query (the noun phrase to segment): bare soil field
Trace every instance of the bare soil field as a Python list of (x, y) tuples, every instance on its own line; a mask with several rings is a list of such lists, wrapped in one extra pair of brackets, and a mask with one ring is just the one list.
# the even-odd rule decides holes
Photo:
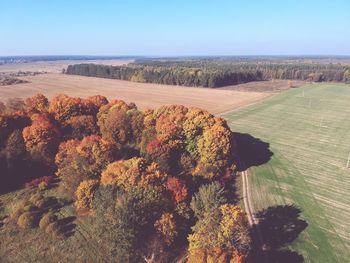
[(42, 71), (52, 73), (58, 73), (62, 72), (62, 69), (66, 69), (68, 65), (74, 64), (85, 63), (102, 64), (115, 66), (127, 64), (133, 62), (133, 60), (119, 60), (115, 59), (113, 60), (67, 60), (47, 61), (43, 61), (23, 63), (17, 63), (0, 65), (0, 72), (4, 72), (8, 73), (22, 71), (29, 71), (33, 72), (38, 71)]
[(0, 87), (0, 100), (5, 101), (9, 98), (16, 97), (20, 97), (25, 98), (34, 94), (41, 93), (50, 98), (60, 93), (64, 93), (71, 96), (75, 96), (84, 97), (98, 94), (103, 95), (110, 99), (121, 99), (127, 102), (135, 102), (141, 109), (148, 108), (152, 108), (168, 104), (181, 104), (188, 106), (200, 107), (206, 109), (215, 114), (224, 112), (257, 102), (273, 95), (272, 93), (260, 92), (248, 92), (219, 89), (198, 88), (164, 85), (140, 83), (118, 80), (79, 76), (51, 73), (32, 76), (21, 77), (21, 79), (29, 81), (29, 83)]
[[(236, 85), (232, 85), (219, 88), (217, 89), (224, 90), (246, 91), (249, 92), (266, 92), (270, 93), (279, 92), (285, 90), (290, 89), (289, 82), (289, 80), (271, 80), (269, 81), (257, 81)], [(292, 80), (292, 83), (293, 87), (299, 87), (308, 83), (307, 81)]]

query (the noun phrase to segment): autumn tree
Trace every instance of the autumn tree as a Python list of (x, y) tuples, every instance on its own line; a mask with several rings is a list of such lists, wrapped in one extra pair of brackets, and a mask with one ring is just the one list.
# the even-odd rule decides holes
[(57, 167), (56, 175), (60, 177), (62, 187), (72, 192), (74, 192), (81, 181), (88, 179), (99, 179), (101, 173), (109, 163), (113, 161), (116, 155), (116, 149), (113, 144), (96, 135), (92, 135), (84, 138), (81, 141), (77, 140), (71, 140), (61, 143), (57, 154), (55, 160)]
[(99, 133), (99, 130), (97, 126), (95, 117), (91, 115), (80, 115), (78, 116), (74, 116), (69, 119), (66, 123), (67, 124), (66, 128), (66, 132), (68, 133), (70, 138), (75, 139), (80, 139), (80, 140), (87, 136), (93, 135)]
[(198, 220), (196, 224), (192, 228), (193, 233), (188, 236), (189, 244), (190, 261), (195, 260), (207, 262), (210, 257), (214, 259), (215, 262), (233, 262), (242, 262), (249, 252), (251, 245), (248, 223), (244, 212), (237, 206), (229, 204), (223, 204), (210, 213), (206, 213), (204, 217)]
[(173, 215), (169, 213), (163, 213), (160, 218), (156, 221), (154, 225), (157, 231), (161, 234), (164, 239), (166, 244), (170, 246), (173, 242), (178, 233), (177, 232), (176, 227), (176, 223)]
[(95, 190), (97, 189), (99, 184), (99, 180), (96, 180), (92, 179), (90, 180), (85, 180), (80, 183), (76, 191), (75, 192), (76, 202), (75, 200), (75, 205), (77, 209), (91, 209), (92, 207), (92, 201)]
[(186, 120), (184, 121), (183, 128), (184, 134), (186, 138), (186, 148), (188, 152), (195, 156), (199, 155), (197, 147), (197, 143), (198, 139), (202, 137), (203, 131), (209, 128), (214, 125), (215, 119), (213, 115), (206, 111), (202, 110), (198, 108), (189, 108), (189, 109), (186, 115)]
[(98, 124), (103, 138), (112, 141), (120, 147), (129, 146), (137, 148), (141, 140), (141, 136), (143, 128), (143, 116), (142, 112), (138, 111), (136, 107), (131, 104), (127, 104), (123, 101), (115, 100), (106, 105), (102, 106), (98, 114)]
[(202, 137), (198, 139), (197, 146), (199, 157), (200, 155), (199, 163), (195, 172), (207, 178), (212, 178), (218, 176), (222, 173), (224, 168), (229, 166), (231, 160), (232, 162), (233, 150), (233, 144), (232, 133), (229, 128), (222, 125), (215, 124), (211, 127), (205, 130)]
[(29, 125), (30, 125), (31, 121), (29, 117), (21, 113), (11, 113), (7, 114), (0, 114), (0, 148), (3, 147), (8, 137), (13, 131), (17, 130), (21, 130), (25, 127)]
[(185, 120), (185, 117), (187, 112), (187, 108), (183, 106), (177, 105), (171, 105), (169, 106), (163, 106), (158, 109), (154, 111), (154, 117), (156, 120), (156, 127), (157, 139), (167, 142), (174, 141), (178, 140), (182, 142), (183, 140), (183, 131), (182, 133), (183, 128), (182, 126)]
[[(156, 188), (149, 186), (144, 187), (130, 187), (126, 191), (122, 190), (117, 191), (114, 196), (109, 189), (109, 198), (115, 196), (114, 203), (109, 201), (106, 209), (101, 210), (98, 206), (92, 208), (96, 211), (96, 215), (99, 219), (99, 229), (97, 233), (103, 244), (109, 257), (117, 258), (117, 262), (141, 262), (143, 248), (149, 244), (146, 241), (150, 233), (154, 228), (154, 223), (160, 216), (162, 211), (169, 207), (168, 202), (163, 192)], [(100, 196), (99, 192), (104, 191), (105, 186), (101, 186), (95, 195), (94, 199)]]
[(143, 186), (150, 185), (157, 186), (162, 186), (166, 179), (167, 175), (161, 172), (157, 164), (153, 163), (147, 166), (146, 160), (142, 158), (135, 158), (130, 159), (126, 160), (120, 160), (112, 163), (108, 165), (106, 169), (102, 172), (101, 179), (101, 185), (115, 185), (123, 188), (127, 188), (133, 186)]
[(90, 103), (80, 98), (75, 98), (62, 94), (61, 94), (51, 99), (49, 107), (49, 111), (60, 124), (64, 126), (67, 121), (72, 117), (82, 115), (89, 115), (93, 114), (94, 110), (93, 103)]
[(26, 110), (30, 112), (31, 113), (43, 113), (47, 111), (49, 103), (48, 99), (42, 94), (41, 95), (40, 93), (26, 99), (25, 102)]
[(94, 114), (96, 115), (100, 108), (101, 107), (108, 104), (108, 99), (105, 97), (100, 95), (96, 95), (94, 96), (90, 96), (86, 98), (86, 101), (94, 106)]
[(154, 139), (147, 144), (146, 149), (146, 154), (147, 152), (146, 158), (149, 157), (149, 159), (157, 163), (163, 171), (168, 172), (170, 172), (171, 166), (172, 149), (171, 149), (169, 144), (164, 141), (162, 141), (158, 139)]
[(204, 218), (206, 214), (209, 214), (214, 211), (218, 209), (220, 205), (227, 203), (226, 193), (224, 188), (217, 182), (214, 182), (206, 185), (202, 185), (199, 189), (198, 192), (193, 195), (191, 202), (191, 208), (198, 219)]
[(23, 129), (23, 136), (27, 150), (31, 155), (33, 159), (39, 159), (46, 163), (50, 165), (53, 164), (54, 157), (57, 151), (60, 140), (60, 130), (53, 123), (48, 115), (44, 114), (33, 114), (32, 117), (32, 125), (27, 127)]
[(175, 201), (175, 203), (179, 203), (186, 200), (186, 199), (188, 195), (188, 189), (184, 181), (178, 178), (174, 177), (169, 177), (166, 184), (167, 188), (172, 194)]
[(18, 186), (24, 182), (28, 178), (27, 159), (26, 161), (27, 154), (25, 145), (21, 130), (14, 130), (8, 137), (6, 141), (2, 150), (0, 150), (0, 171), (1, 169), (0, 178), (0, 193), (11, 190), (13, 187)]

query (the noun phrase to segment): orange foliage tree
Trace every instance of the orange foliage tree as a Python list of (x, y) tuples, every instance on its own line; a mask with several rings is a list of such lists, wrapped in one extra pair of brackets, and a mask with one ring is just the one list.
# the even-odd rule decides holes
[(184, 181), (175, 177), (169, 177), (166, 184), (168, 190), (171, 192), (176, 203), (179, 203), (183, 201), (187, 198), (188, 192), (188, 190)]
[(62, 187), (73, 192), (82, 180), (91, 179), (99, 179), (101, 173), (107, 165), (115, 159), (116, 153), (116, 149), (113, 144), (96, 135), (92, 135), (84, 138), (81, 141), (77, 140), (71, 140), (61, 143), (57, 154), (55, 160), (57, 167), (56, 175), (60, 177)]
[(88, 106), (84, 101), (83, 99), (79, 98), (70, 97), (66, 95), (62, 94), (60, 94), (52, 99), (50, 102), (49, 107), (49, 112), (53, 115), (55, 119), (63, 125), (72, 117), (75, 116), (83, 115), (87, 115), (92, 112), (90, 111), (92, 110), (87, 107)]
[(105, 97), (100, 95), (96, 95), (94, 96), (90, 96), (86, 98), (87, 103), (89, 103), (93, 105), (94, 107), (94, 114), (96, 115), (100, 108), (101, 107), (107, 104), (108, 104), (108, 99)]
[(33, 155), (45, 159), (49, 162), (53, 162), (55, 154), (56, 154), (60, 140), (60, 131), (56, 125), (54, 125), (50, 118), (47, 114), (33, 114), (31, 120), (32, 118), (32, 125), (27, 127), (23, 129), (23, 136), (28, 153), (29, 152)]
[(25, 100), (26, 108), (29, 112), (34, 113), (43, 113), (47, 111), (49, 103), (48, 99), (42, 94), (39, 93)]

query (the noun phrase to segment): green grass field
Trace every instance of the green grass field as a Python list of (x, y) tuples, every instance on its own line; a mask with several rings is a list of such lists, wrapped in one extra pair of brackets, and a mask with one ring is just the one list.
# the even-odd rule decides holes
[(346, 168), (347, 160), (350, 150), (350, 85), (334, 84), (314, 84), (289, 90), (260, 103), (222, 116), (227, 119), (233, 131), (249, 134), (269, 144), (269, 149), (273, 154), (267, 163), (250, 168), (250, 178), (254, 209), (258, 211), (267, 207), (282, 204), (293, 204), (302, 210), (301, 215), (306, 221), (308, 226), (289, 247), (301, 254), (306, 262), (349, 262), (350, 254), (350, 169)]

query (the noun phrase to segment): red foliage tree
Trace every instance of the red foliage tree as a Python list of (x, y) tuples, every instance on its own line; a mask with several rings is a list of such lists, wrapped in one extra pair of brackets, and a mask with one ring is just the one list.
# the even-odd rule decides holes
[(146, 147), (146, 152), (149, 156), (151, 160), (157, 163), (163, 171), (168, 172), (170, 171), (170, 167), (171, 149), (168, 143), (166, 143), (157, 139), (153, 139), (155, 140), (150, 141)]
[(169, 177), (166, 184), (168, 190), (171, 192), (176, 203), (179, 203), (185, 200), (187, 200), (186, 199), (188, 195), (188, 189), (184, 181), (179, 179), (175, 177)]

